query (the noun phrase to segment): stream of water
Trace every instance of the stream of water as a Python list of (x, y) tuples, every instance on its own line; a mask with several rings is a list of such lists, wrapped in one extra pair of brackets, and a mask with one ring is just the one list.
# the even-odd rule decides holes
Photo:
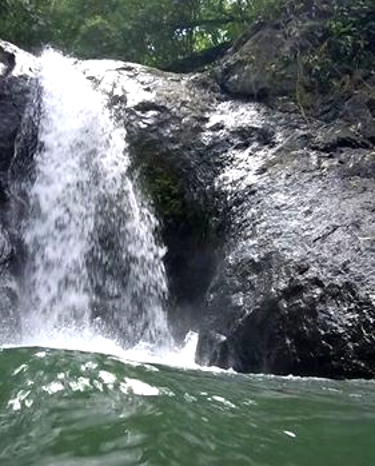
[(39, 111), (38, 148), (34, 155), (35, 177), (27, 195), (28, 210), (22, 225), (22, 238), (28, 257), (21, 288), (22, 341), (28, 343), (35, 341), (40, 342), (40, 338), (53, 339), (59, 334), (70, 335), (100, 332), (120, 341), (122, 346), (134, 346), (137, 342), (170, 345), (166, 319), (163, 307), (167, 292), (167, 286), (162, 258), (164, 251), (153, 238), (157, 222), (128, 174), (129, 164), (125, 129), (115, 123), (107, 107), (104, 96), (92, 88), (91, 84), (73, 65), (72, 60), (48, 49), (41, 57), (38, 84)]

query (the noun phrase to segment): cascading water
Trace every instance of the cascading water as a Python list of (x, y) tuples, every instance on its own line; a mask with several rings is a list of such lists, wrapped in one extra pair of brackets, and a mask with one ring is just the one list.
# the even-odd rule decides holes
[(125, 130), (116, 125), (106, 105), (105, 99), (73, 65), (72, 61), (48, 49), (41, 57), (38, 81), (40, 100), (38, 135), (38, 148), (33, 158), (33, 181), (27, 195), (27, 213), (22, 222), (22, 240), (26, 249), (27, 261), (21, 286), (22, 340), (27, 341), (43, 334), (50, 338), (60, 333), (83, 334), (99, 327), (101, 332), (116, 338), (125, 347), (133, 346), (141, 341), (146, 343), (171, 342), (163, 307), (167, 294), (167, 286), (162, 258), (164, 251), (155, 241), (154, 234), (157, 222), (137, 191), (128, 174), (129, 161), (125, 140)]

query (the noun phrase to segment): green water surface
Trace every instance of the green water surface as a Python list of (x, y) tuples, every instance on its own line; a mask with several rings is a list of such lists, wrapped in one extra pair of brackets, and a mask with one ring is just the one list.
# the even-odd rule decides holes
[(13, 348), (0, 350), (0, 466), (123, 466), (127, 465), (194, 466), (224, 465), (233, 466), (375, 466), (375, 383), (371, 381), (336, 381), (244, 375), (172, 368), (165, 366), (126, 362), (111, 356), (73, 351), (32, 348)]

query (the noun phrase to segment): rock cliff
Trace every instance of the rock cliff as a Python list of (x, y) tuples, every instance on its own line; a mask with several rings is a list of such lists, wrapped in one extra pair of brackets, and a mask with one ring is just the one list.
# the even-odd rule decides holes
[[(343, 113), (330, 119), (318, 114), (307, 116), (291, 96), (293, 79), (288, 75), (278, 89), (264, 74), (268, 59), (273, 61), (279, 50), (268, 50), (262, 61), (255, 60), (256, 68), (243, 57), (251, 50), (253, 56), (266, 35), (273, 33), (268, 26), (254, 32), (209, 73), (181, 76), (127, 63), (105, 60), (76, 62), (89, 80), (106, 94), (116, 116), (126, 127), (128, 144), (133, 160), (132, 170), (151, 198), (162, 225), (160, 233), (168, 249), (166, 260), (171, 292), (169, 318), (178, 339), (190, 328), (200, 331), (197, 361), (239, 371), (335, 377), (374, 377), (375, 371), (375, 224), (374, 218), (375, 160), (372, 136), (373, 120), (370, 101), (354, 102), (355, 95), (340, 103)], [(3, 299), (1, 313), (3, 320), (9, 319), (9, 311), (16, 322), (17, 267), (22, 267), (22, 259), (9, 227), (9, 171), (17, 144), (17, 133), (25, 110), (37, 63), (33, 57), (6, 43), (0, 41), (0, 58), (4, 63), (0, 84), (0, 160), (2, 205), (1, 274), (2, 291), (12, 304)], [(287, 50), (290, 45), (280, 40), (274, 42)], [(14, 67), (8, 55), (14, 56)], [(23, 156), (18, 147), (18, 159)]]

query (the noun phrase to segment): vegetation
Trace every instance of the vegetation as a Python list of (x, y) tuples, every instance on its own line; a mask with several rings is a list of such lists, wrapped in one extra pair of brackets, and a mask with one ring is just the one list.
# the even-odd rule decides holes
[(340, 83), (343, 78), (356, 73), (357, 77), (362, 73), (374, 69), (375, 49), (375, 3), (371, 0), (358, 0), (354, 2), (347, 0), (337, 0), (329, 2), (316, 1), (312, 4), (320, 6), (320, 33), (308, 38), (306, 48), (301, 55), (301, 64), (309, 79), (322, 91), (331, 89), (333, 85)]
[[(304, 72), (321, 85), (341, 76), (343, 66), (360, 68), (368, 65), (374, 60), (375, 48), (375, 2), (370, 0), (262, 0), (55, 0), (2, 0), (0, 15), (0, 37), (29, 50), (37, 50), (44, 45), (49, 44), (79, 57), (90, 58), (102, 57), (123, 59), (160, 67), (167, 67), (189, 57), (203, 57), (202, 63), (216, 57), (215, 52), (210, 55), (207, 51), (220, 51), (222, 46), (232, 42), (252, 24), (260, 19), (276, 21), (287, 24), (291, 18), (319, 16), (323, 28), (317, 36), (307, 38), (308, 51), (304, 50), (300, 58)], [(339, 62), (341, 69), (336, 70)]]
[(249, 21), (253, 9), (259, 7), (260, 3), (266, 4), (267, 0), (187, 0), (3, 0), (0, 15), (0, 37), (15, 43), (21, 47), (31, 50), (40, 48), (43, 44), (50, 44), (71, 53), (84, 57), (109, 57), (136, 61), (147, 64), (161, 66), (203, 50), (211, 48), (231, 40), (243, 30)]

